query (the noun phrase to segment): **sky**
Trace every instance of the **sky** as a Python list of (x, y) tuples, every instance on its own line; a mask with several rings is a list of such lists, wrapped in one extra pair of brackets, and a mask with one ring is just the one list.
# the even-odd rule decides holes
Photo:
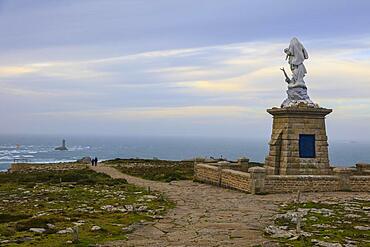
[(286, 84), (279, 67), (288, 68), (283, 49), (287, 47), (292, 37), (298, 37), (309, 53), (309, 58), (305, 63), (308, 73), (305, 78), (311, 99), (322, 107), (334, 109), (327, 119), (328, 139), (359, 141), (368, 140), (370, 129), (370, 0), (295, 1), (255, 0), (83, 0), (0, 0), (0, 128), (0, 134), (57, 134), (155, 136), (180, 136), (233, 137), (247, 139), (268, 139), (271, 133), (272, 118), (265, 109), (279, 106), (286, 96)]

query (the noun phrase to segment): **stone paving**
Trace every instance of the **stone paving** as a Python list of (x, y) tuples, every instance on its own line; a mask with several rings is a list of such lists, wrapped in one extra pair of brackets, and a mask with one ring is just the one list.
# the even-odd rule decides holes
[[(125, 178), (129, 183), (145, 187), (149, 187), (153, 190), (162, 192), (170, 199), (176, 203), (176, 207), (168, 212), (163, 219), (143, 226), (129, 235), (127, 241), (117, 241), (104, 244), (103, 246), (148, 246), (152, 247), (175, 246), (252, 246), (256, 245), (269, 246), (275, 246), (263, 236), (263, 230), (271, 221), (272, 215), (276, 214), (276, 210), (279, 204), (295, 200), (296, 194), (253, 195), (190, 181), (179, 181), (167, 183), (146, 180), (124, 174), (111, 167), (105, 166), (90, 167), (95, 171), (107, 174), (114, 178)], [(364, 195), (361, 193), (347, 193), (307, 193), (301, 196), (303, 200), (321, 199), (337, 197), (352, 197)]]

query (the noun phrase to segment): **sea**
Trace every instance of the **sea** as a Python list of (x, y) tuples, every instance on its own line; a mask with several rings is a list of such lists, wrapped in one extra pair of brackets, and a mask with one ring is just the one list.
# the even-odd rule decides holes
[[(0, 170), (5, 171), (9, 168), (11, 163), (15, 161), (24, 161), (38, 163), (71, 162), (86, 156), (95, 157), (101, 160), (120, 158), (152, 158), (176, 160), (182, 160), (191, 159), (197, 157), (213, 157), (217, 158), (221, 157), (231, 160), (235, 160), (241, 157), (248, 157), (252, 161), (263, 162), (268, 152), (268, 140), (243, 138), (197, 137), (147, 137), (87, 136), (56, 136), (34, 135), (0, 135)], [(352, 166), (358, 163), (370, 163), (370, 143), (349, 141), (331, 141), (329, 148), (331, 166), (347, 167)], [(62, 139), (66, 140), (67, 151), (58, 151), (54, 150), (56, 146), (61, 146)]]

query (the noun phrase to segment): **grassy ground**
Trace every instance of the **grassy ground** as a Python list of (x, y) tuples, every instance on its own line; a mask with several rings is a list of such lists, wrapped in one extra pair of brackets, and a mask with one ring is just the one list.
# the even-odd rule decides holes
[(193, 179), (194, 169), (194, 161), (177, 161), (157, 160), (149, 159), (151, 160), (139, 159), (117, 159), (115, 160), (105, 161), (104, 163), (114, 166), (122, 172), (133, 176), (137, 176), (145, 179), (159, 181), (168, 182), (176, 180), (189, 180)]
[[(105, 161), (102, 163), (114, 166), (122, 172), (130, 175), (140, 177), (145, 179), (157, 181), (168, 182), (179, 180), (192, 180), (194, 175), (194, 161), (174, 161), (166, 160), (144, 159), (117, 159), (113, 160)], [(255, 162), (251, 162), (246, 166), (241, 166), (234, 163), (228, 166), (223, 166), (228, 168), (245, 172), (248, 172), (248, 169), (253, 166), (262, 166), (263, 164)]]
[[(308, 212), (302, 219), (302, 235), (295, 240), (295, 237), (287, 238), (279, 238), (279, 243), (283, 246), (364, 246), (370, 246), (370, 201), (354, 200), (343, 203), (324, 203), (312, 202), (306, 203), (286, 205), (280, 209), (282, 214), (289, 212), (304, 211)], [(275, 219), (275, 225), (282, 227), (287, 227), (287, 230), (296, 230), (296, 224), (289, 219), (279, 218)]]
[[(0, 173), (0, 246), (64, 246), (72, 240), (71, 228), (78, 226), (79, 243), (69, 244), (73, 246), (86, 246), (111, 240), (124, 239), (131, 226), (141, 221), (150, 221), (162, 214), (173, 205), (159, 194), (151, 194), (140, 188), (130, 185), (124, 180), (114, 180), (107, 176), (87, 169), (82, 170), (60, 171), (42, 171), (22, 173)], [(45, 233), (37, 233), (30, 231), (30, 228), (45, 228)], [(92, 231), (92, 226), (100, 226), (100, 230)], [(64, 229), (68, 233), (63, 233)]]

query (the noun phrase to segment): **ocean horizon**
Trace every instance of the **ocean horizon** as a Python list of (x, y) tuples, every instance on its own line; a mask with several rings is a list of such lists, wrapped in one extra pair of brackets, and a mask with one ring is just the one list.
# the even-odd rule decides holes
[[(205, 137), (123, 137), (102, 136), (98, 137), (94, 136), (60, 136), (28, 135), (0, 135), (0, 170), (5, 171), (9, 168), (14, 159), (26, 159), (30, 162), (39, 163), (51, 163), (76, 161), (76, 160), (86, 156), (97, 157), (101, 160), (120, 158), (153, 158), (175, 160), (180, 160), (191, 159), (197, 157), (223, 157), (229, 160), (235, 160), (241, 157), (248, 157), (252, 161), (263, 162), (268, 152), (268, 140), (259, 139), (237, 138)], [(370, 163), (370, 143), (350, 141), (329, 141), (329, 146), (330, 164), (333, 166), (346, 167), (353, 166), (357, 163)], [(62, 139), (66, 139), (67, 151), (56, 151), (54, 148), (61, 145)]]

